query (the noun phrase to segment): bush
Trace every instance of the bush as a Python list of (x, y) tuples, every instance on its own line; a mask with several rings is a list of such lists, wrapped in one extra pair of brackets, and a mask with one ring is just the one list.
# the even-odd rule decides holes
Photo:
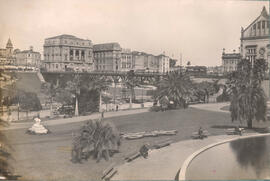
[(151, 113), (152, 112), (158, 112), (162, 110), (162, 107), (160, 106), (153, 106), (149, 109)]
[(103, 157), (107, 161), (114, 153), (119, 152), (120, 140), (120, 136), (118, 132), (114, 126), (110, 123), (102, 121), (101, 120), (97, 121), (90, 120), (84, 125), (83, 125), (79, 132), (79, 135), (75, 137), (73, 141), (72, 156), (72, 162), (75, 163), (80, 162), (84, 159), (86, 160), (91, 156), (99, 162)]

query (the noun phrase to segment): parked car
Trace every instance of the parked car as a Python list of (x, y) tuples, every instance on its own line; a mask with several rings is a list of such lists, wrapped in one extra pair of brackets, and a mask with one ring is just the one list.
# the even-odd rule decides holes
[(74, 114), (74, 106), (70, 105), (63, 105), (57, 109), (56, 108), (56, 112), (58, 112), (58, 114), (66, 115), (69, 116), (73, 116)]

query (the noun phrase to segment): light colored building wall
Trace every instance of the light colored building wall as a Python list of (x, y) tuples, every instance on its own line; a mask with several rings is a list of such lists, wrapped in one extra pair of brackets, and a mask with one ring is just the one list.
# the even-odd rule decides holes
[(45, 39), (44, 48), (44, 66), (47, 70), (52, 71), (63, 71), (71, 69), (77, 71), (92, 71), (93, 69), (93, 45), (91, 41), (92, 40), (87, 40), (75, 37), (76, 36), (70, 35), (62, 35), (54, 37)]

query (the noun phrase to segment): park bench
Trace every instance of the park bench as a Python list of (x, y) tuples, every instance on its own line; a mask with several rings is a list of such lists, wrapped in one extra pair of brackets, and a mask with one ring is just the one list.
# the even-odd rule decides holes
[(239, 131), (234, 128), (230, 128), (226, 130), (226, 134), (229, 135), (240, 135), (245, 131), (244, 128), (239, 128)]
[(198, 132), (193, 132), (191, 136), (193, 139), (200, 139), (207, 138), (210, 134), (207, 130), (203, 130), (201, 135), (200, 136)]

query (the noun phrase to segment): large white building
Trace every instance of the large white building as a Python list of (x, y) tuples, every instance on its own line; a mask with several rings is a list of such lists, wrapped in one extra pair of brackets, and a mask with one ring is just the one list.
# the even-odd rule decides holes
[(63, 71), (71, 69), (77, 71), (89, 71), (93, 70), (93, 43), (89, 40), (78, 38), (72, 35), (67, 35), (63, 35), (57, 36), (45, 39), (44, 48), (44, 58), (43, 67), (48, 71)]
[(241, 33), (241, 43), (240, 48), (241, 52), (240, 52), (243, 58), (247, 58), (254, 61), (254, 60), (259, 59), (265, 59), (268, 63), (270, 65), (269, 60), (270, 62), (270, 58), (269, 31), (269, 15), (265, 7), (264, 6), (260, 14), (250, 25), (245, 28), (242, 28)]

